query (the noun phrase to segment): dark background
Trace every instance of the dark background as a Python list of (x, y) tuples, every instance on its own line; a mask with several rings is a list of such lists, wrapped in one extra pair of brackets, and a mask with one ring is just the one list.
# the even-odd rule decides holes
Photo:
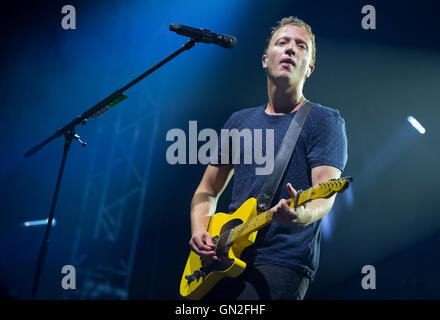
[[(304, 94), (308, 99), (339, 110), (346, 122), (349, 158), (344, 174), (355, 178), (347, 193), (339, 196), (333, 210), (322, 222), (321, 265), (316, 279), (311, 285), (306, 299), (439, 299), (440, 295), (437, 267), (439, 263), (440, 221), (437, 200), (439, 141), (439, 75), (438, 8), (429, 1), (178, 1), (11, 1), (1, 3), (1, 33), (0, 220), (0, 281), (3, 298), (25, 299), (29, 297), (44, 227), (23, 227), (22, 222), (47, 218), (60, 162), (64, 140), (58, 138), (28, 160), (23, 157), (24, 152), (63, 125), (183, 45), (186, 39), (167, 30), (170, 23), (179, 23), (237, 36), (235, 49), (224, 49), (216, 45), (198, 44), (126, 92), (128, 98), (104, 115), (76, 129), (88, 146), (84, 148), (74, 141), (69, 153), (55, 214), (56, 224), (51, 233), (49, 247), (38, 295), (42, 299), (175, 299), (188, 252), (190, 200), (204, 170), (204, 165), (169, 165), (165, 156), (169, 143), (165, 139), (167, 131), (177, 127), (188, 133), (188, 121), (197, 119), (198, 131), (207, 128), (220, 129), (230, 114), (241, 108), (266, 103), (266, 77), (261, 65), (261, 56), (270, 27), (284, 16), (297, 15), (312, 26), (317, 42), (317, 60), (314, 73), (305, 85)], [(76, 267), (76, 290), (63, 290), (61, 268), (68, 263)], [(68, 3), (76, 8), (76, 30), (63, 30), (61, 8)], [(376, 290), (364, 290), (361, 286), (363, 265), (374, 265), (376, 272)], [(368, 4), (376, 8), (376, 30), (363, 30), (361, 8)], [(418, 119), (427, 130), (423, 136), (406, 121), (409, 114)], [(219, 204), (218, 212), (226, 209), (231, 188), (227, 188)]]

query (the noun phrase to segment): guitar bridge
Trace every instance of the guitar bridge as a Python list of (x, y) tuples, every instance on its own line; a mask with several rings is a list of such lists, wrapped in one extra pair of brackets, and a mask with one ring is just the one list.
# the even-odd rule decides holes
[(192, 275), (187, 274), (186, 276), (185, 274), (185, 278), (188, 282), (189, 285), (192, 281), (198, 281), (202, 276), (202, 278), (206, 276), (206, 274), (202, 271), (199, 268), (197, 271), (196, 269)]

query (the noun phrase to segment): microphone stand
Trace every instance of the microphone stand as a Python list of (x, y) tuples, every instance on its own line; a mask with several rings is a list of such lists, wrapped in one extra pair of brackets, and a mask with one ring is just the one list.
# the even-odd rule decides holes
[(40, 248), (36, 271), (33, 281), (31, 299), (35, 299), (36, 297), (42, 271), (49, 241), (48, 239), (50, 233), (62, 177), (69, 149), (73, 139), (77, 140), (84, 148), (87, 144), (82, 141), (79, 135), (75, 133), (75, 126), (81, 123), (84, 126), (89, 118), (95, 118), (107, 111), (126, 98), (128, 97), (122, 93), (174, 58), (184, 51), (192, 48), (198, 41), (193, 38), (184, 44), (180, 49), (161, 61), (129, 83), (120, 89), (114, 92), (92, 107), (63, 127), (59, 129), (49, 137), (27, 151), (24, 155), (27, 159), (37, 152), (52, 140), (61, 136), (65, 136), (64, 150), (56, 184), (44, 237)]

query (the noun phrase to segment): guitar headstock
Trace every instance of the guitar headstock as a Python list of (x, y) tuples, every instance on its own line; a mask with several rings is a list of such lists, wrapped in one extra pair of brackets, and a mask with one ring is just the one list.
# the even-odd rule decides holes
[(353, 180), (351, 177), (343, 177), (345, 178), (333, 179), (328, 180), (330, 181), (320, 183), (318, 186), (309, 189), (305, 191), (299, 191), (297, 197), (296, 197), (293, 205), (295, 208), (308, 202), (314, 199), (323, 198), (329, 198), (336, 193), (341, 193), (345, 191)]
[[(342, 177), (344, 178), (335, 179), (331, 179), (327, 182), (321, 183), (315, 188), (313, 188), (315, 192), (318, 192), (323, 194), (323, 196), (321, 196), (326, 198), (331, 196), (335, 193), (341, 193), (345, 191), (353, 180), (351, 177)], [(324, 195), (324, 194), (329, 193), (329, 195), (325, 196)]]

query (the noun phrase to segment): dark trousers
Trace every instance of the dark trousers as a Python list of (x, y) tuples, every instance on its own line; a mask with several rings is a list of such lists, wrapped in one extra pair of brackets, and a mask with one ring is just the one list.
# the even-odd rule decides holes
[(224, 278), (210, 291), (206, 294), (203, 300), (303, 300), (309, 285), (309, 278), (305, 275), (291, 269), (277, 265), (267, 264), (255, 264), (247, 267), (243, 273), (238, 278)]

